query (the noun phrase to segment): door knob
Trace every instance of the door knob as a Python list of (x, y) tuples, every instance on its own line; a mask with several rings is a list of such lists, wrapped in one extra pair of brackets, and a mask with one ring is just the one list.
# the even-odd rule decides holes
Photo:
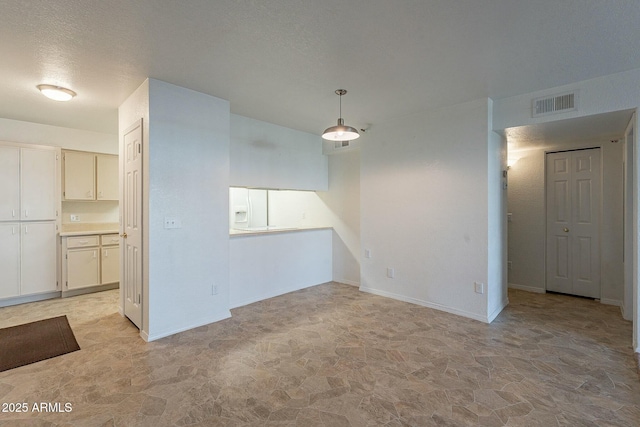
[(569, 229), (565, 227), (564, 229), (563, 227), (563, 231), (565, 232), (569, 232)]
[(120, 237), (127, 238), (127, 234), (126, 232), (122, 234), (120, 234)]

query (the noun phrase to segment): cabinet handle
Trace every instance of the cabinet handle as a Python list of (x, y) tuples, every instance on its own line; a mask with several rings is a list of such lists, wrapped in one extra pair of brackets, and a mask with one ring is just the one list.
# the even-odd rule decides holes
[(93, 252), (93, 258), (95, 259), (97, 256), (95, 249)]
[(104, 253), (104, 257), (107, 258), (108, 256), (108, 250), (105, 250)]
[(25, 226), (25, 234), (28, 234), (28, 226)]
[(25, 209), (25, 217), (28, 217), (28, 211), (29, 210)]
[(15, 227), (12, 227), (12, 235), (15, 235)]
[(12, 217), (15, 217), (15, 209), (12, 209)]
[(87, 192), (87, 196), (89, 197), (93, 197), (92, 192), (91, 190)]
[(98, 197), (101, 198), (103, 197), (103, 193), (101, 190), (98, 194)]
[(78, 244), (80, 244), (84, 245), (90, 243), (86, 240), (82, 240), (84, 241), (78, 241)]

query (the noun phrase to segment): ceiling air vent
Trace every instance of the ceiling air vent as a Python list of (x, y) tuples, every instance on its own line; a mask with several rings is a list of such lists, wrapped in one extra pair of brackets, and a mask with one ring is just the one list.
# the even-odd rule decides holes
[(350, 141), (335, 141), (334, 146), (335, 149), (350, 147)]
[(548, 97), (533, 99), (533, 117), (563, 112), (572, 111), (577, 109), (576, 100), (576, 93), (574, 92), (568, 93)]

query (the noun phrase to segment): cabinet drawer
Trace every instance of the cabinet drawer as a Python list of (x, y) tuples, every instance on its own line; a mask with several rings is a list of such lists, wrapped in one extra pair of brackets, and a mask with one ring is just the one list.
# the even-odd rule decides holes
[(88, 235), (90, 236), (85, 236), (67, 237), (67, 248), (75, 248), (84, 247), (99, 246), (99, 235)]
[(102, 235), (101, 238), (101, 243), (103, 246), (112, 245), (119, 245), (119, 235), (117, 234), (108, 234), (106, 235)]

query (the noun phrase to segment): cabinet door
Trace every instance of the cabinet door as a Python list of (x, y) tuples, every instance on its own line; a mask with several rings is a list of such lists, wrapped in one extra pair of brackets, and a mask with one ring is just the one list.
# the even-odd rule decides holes
[(93, 247), (95, 248), (73, 249), (67, 251), (67, 289), (69, 290), (99, 285), (99, 247)]
[(20, 213), (20, 149), (16, 147), (0, 146), (0, 221), (15, 220), (19, 219)]
[(118, 156), (113, 155), (99, 154), (96, 156), (97, 162), (97, 200), (119, 200), (118, 161)]
[(22, 236), (21, 259), (21, 295), (25, 295), (46, 292), (52, 292), (57, 290), (57, 282), (56, 231), (54, 222), (45, 222), (41, 223), (21, 223)]
[(77, 152), (64, 152), (64, 175), (63, 179), (64, 185), (64, 200), (95, 200), (95, 155), (91, 153)]
[(119, 251), (119, 246), (108, 246), (102, 247), (101, 258), (101, 283), (104, 284), (119, 282), (119, 266), (120, 262)]
[(22, 148), (21, 171), (21, 218), (24, 220), (56, 220), (56, 152), (53, 150)]
[(17, 223), (4, 223), (0, 225), (0, 299), (5, 298), (19, 296), (20, 292), (20, 225)]

